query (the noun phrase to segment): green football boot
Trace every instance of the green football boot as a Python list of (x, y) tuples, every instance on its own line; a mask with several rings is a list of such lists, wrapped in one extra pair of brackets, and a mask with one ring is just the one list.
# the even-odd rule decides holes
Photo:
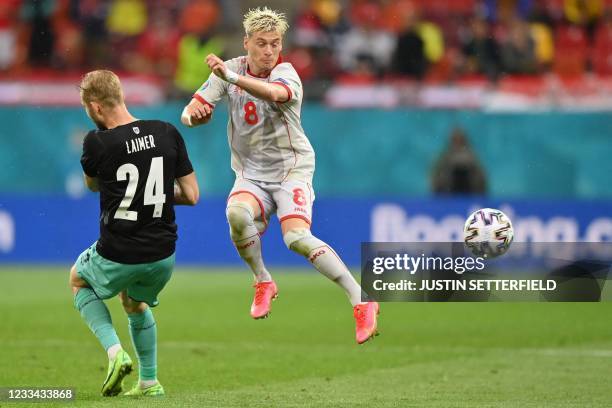
[(142, 389), (139, 383), (136, 383), (134, 387), (123, 395), (130, 396), (164, 396), (165, 394), (163, 386), (159, 382), (152, 386)]
[(108, 372), (101, 391), (102, 396), (115, 396), (121, 393), (123, 386), (123, 379), (132, 372), (132, 361), (128, 354), (124, 350), (120, 350), (117, 354), (114, 359), (109, 362)]

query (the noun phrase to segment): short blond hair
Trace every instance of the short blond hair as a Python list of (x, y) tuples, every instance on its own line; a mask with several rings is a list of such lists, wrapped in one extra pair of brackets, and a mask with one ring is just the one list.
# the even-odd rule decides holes
[(83, 78), (79, 86), (81, 99), (83, 103), (95, 101), (107, 107), (114, 107), (124, 103), (124, 97), (120, 81), (118, 77), (114, 72), (107, 70), (96, 70), (87, 73)]
[(246, 36), (250, 36), (254, 33), (259, 32), (265, 32), (278, 31), (282, 37), (287, 30), (289, 26), (287, 22), (285, 14), (271, 9), (267, 7), (251, 9), (244, 16), (243, 24)]

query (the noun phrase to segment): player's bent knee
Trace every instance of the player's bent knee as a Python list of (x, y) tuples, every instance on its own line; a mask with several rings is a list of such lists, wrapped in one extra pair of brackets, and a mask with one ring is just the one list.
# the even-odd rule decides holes
[(130, 314), (137, 313), (141, 313), (145, 311), (147, 307), (148, 307), (146, 303), (136, 301), (130, 298), (125, 292), (121, 292), (119, 295), (122, 305), (126, 313)]
[(86, 281), (79, 277), (76, 268), (76, 264), (75, 264), (71, 267), (69, 277), (69, 285), (72, 289), (73, 293), (75, 293), (82, 287), (87, 287), (88, 285)]
[(245, 229), (249, 225), (253, 223), (254, 217), (253, 211), (250, 205), (246, 203), (238, 201), (234, 201), (229, 204), (226, 209), (226, 215), (231, 228), (236, 231), (241, 231)]
[(283, 239), (287, 247), (295, 252), (307, 257), (314, 248), (319, 241), (311, 233), (309, 229), (305, 228), (296, 228), (288, 231), (284, 234)]
[(69, 284), (72, 288), (74, 286), (73, 284), (74, 276), (76, 276), (76, 264), (72, 266), (69, 273)]
[(124, 305), (124, 309), (126, 313), (130, 314), (139, 313), (143, 313), (148, 307), (149, 306), (145, 303), (141, 302), (134, 302), (133, 304), (128, 306)]

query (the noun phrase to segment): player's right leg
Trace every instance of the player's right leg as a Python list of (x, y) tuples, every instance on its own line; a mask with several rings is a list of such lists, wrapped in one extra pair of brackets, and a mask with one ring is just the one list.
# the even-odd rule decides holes
[(152, 308), (159, 304), (158, 296), (172, 276), (175, 263), (175, 254), (161, 260), (145, 264), (134, 265), (133, 278), (127, 288), (119, 294), (124, 309), (128, 316), (130, 336), (138, 357), (139, 367), (139, 382), (129, 391), (124, 395), (137, 396), (162, 396), (166, 393), (157, 378), (157, 327)]
[(152, 312), (146, 303), (133, 300), (128, 295), (125, 290), (119, 294), (124, 309), (128, 317), (131, 338), (138, 357), (139, 365), (139, 382), (129, 391), (124, 395), (137, 396), (141, 395), (148, 396), (161, 396), (165, 394), (164, 389), (157, 379), (157, 334), (156, 323)]
[(251, 316), (256, 319), (267, 317), (270, 311), (272, 299), (276, 297), (278, 292), (276, 286), (264, 264), (261, 251), (261, 243), (260, 234), (265, 230), (267, 217), (267, 213), (271, 212), (273, 204), (269, 198), (267, 193), (256, 185), (246, 180), (237, 180), (229, 197), (226, 210), (226, 214), (230, 228), (230, 236), (239, 254), (253, 272), (255, 279), (255, 296), (251, 308)]
[(75, 264), (70, 271), (70, 284), (74, 297), (74, 304), (84, 320), (106, 351), (109, 359), (108, 373), (101, 390), (103, 396), (115, 396), (121, 392), (123, 378), (132, 371), (132, 363), (130, 357), (122, 348), (116, 332), (113, 326), (111, 317), (107, 307), (98, 293), (107, 294), (109, 289), (97, 284), (93, 287), (88, 283), (98, 281), (91, 278), (96, 275), (101, 275), (105, 273), (100, 268), (100, 256), (95, 252), (95, 244), (80, 255)]

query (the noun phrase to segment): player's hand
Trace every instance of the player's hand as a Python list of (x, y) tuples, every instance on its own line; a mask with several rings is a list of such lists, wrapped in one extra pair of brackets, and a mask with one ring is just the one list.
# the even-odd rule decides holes
[(214, 54), (209, 54), (206, 58), (206, 62), (209, 67), (216, 76), (226, 81), (228, 80), (226, 75), (227, 69), (225, 65), (224, 61)]
[(190, 102), (185, 108), (183, 116), (187, 118), (188, 123), (183, 123), (189, 126), (195, 126), (206, 123), (212, 118), (212, 114), (213, 110), (209, 105), (201, 103), (198, 99), (193, 98)]

